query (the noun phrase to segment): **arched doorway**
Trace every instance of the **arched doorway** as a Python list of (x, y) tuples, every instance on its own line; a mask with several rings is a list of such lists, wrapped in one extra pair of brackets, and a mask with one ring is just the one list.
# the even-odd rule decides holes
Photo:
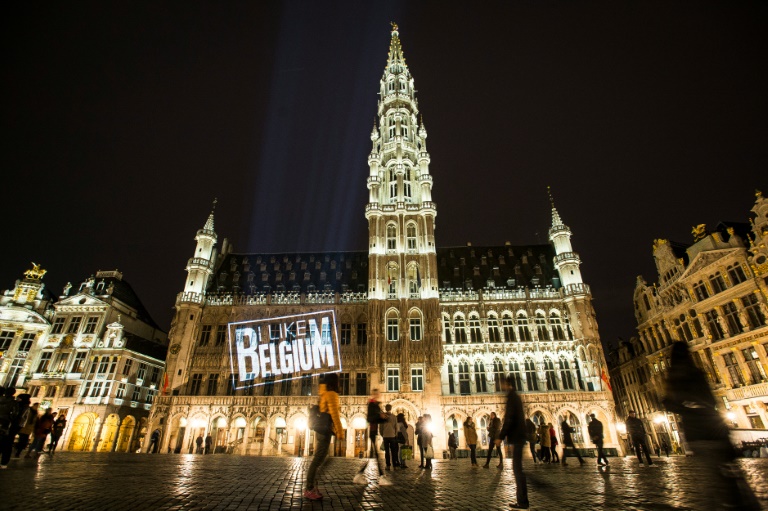
[(168, 453), (172, 452), (177, 454), (181, 453), (187, 426), (187, 417), (179, 417), (174, 419), (171, 425), (171, 431), (168, 446)]
[(123, 420), (119, 430), (118, 440), (115, 452), (129, 452), (129, 444), (132, 438), (131, 438), (133, 434), (136, 423), (135, 419), (131, 416), (126, 416)]
[(147, 432), (147, 418), (141, 418), (139, 422), (137, 434), (135, 434), (133, 439), (129, 448), (129, 452), (139, 452), (144, 442)]
[(85, 413), (78, 416), (74, 421), (71, 432), (67, 449), (71, 451), (88, 451), (92, 447), (96, 430), (96, 425), (98, 421), (98, 416), (94, 413)]
[(100, 442), (97, 448), (97, 452), (110, 452), (118, 433), (119, 418), (117, 414), (112, 414), (107, 417), (102, 429)]

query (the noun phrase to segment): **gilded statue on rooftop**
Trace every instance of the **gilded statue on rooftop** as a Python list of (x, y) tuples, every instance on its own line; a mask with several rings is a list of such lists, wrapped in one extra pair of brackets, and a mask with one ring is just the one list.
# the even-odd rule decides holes
[(25, 278), (32, 280), (41, 280), (48, 271), (41, 268), (41, 265), (32, 262), (33, 268), (24, 272)]
[(694, 242), (698, 241), (706, 237), (706, 224), (699, 224), (699, 225), (692, 227), (692, 233), (694, 238)]

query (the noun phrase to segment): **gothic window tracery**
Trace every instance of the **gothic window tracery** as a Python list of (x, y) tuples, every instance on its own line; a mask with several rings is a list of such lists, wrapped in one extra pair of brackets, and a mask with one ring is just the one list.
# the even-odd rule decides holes
[(528, 320), (527, 316), (524, 312), (520, 312), (517, 316), (518, 333), (518, 337), (520, 341), (532, 341), (531, 334), (528, 324)]
[(460, 344), (464, 344), (467, 343), (467, 336), (464, 317), (462, 315), (458, 315), (455, 319), (454, 324), (454, 330), (455, 334), (456, 342)]
[(488, 315), (488, 321), (489, 341), (493, 343), (497, 343), (501, 341), (500, 330), (499, 332), (498, 320), (495, 315)]
[(565, 334), (562, 325), (560, 317), (554, 310), (550, 314), (550, 323), (552, 330), (554, 340), (565, 340)]
[(469, 319), (470, 335), (470, 339), (472, 343), (482, 343), (482, 335), (480, 325), (480, 318), (476, 315), (471, 315)]
[(526, 379), (527, 387), (528, 391), (538, 391), (539, 389), (538, 381), (536, 371), (535, 363), (533, 359), (529, 357), (525, 359), (524, 363), (524, 367)]
[(476, 392), (480, 392), (483, 393), (487, 392), (487, 377), (484, 363), (479, 360), (474, 363), (475, 381), (475, 386)]
[(546, 323), (546, 319), (543, 313), (537, 311), (535, 321), (537, 329), (538, 339), (540, 341), (549, 341), (550, 339), (549, 334)]
[(504, 338), (504, 342), (512, 342), (516, 340), (514, 332), (514, 321), (512, 317), (509, 313), (504, 313), (502, 317), (502, 326)]
[(543, 365), (544, 365), (545, 376), (546, 378), (547, 390), (559, 390), (558, 385), (556, 371), (554, 364), (550, 357), (545, 357)]

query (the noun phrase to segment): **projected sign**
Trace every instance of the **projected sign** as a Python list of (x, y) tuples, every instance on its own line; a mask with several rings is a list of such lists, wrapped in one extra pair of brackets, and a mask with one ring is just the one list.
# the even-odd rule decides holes
[(341, 360), (334, 311), (330, 310), (296, 315), (232, 323), (228, 325), (230, 357), (235, 389), (240, 389), (312, 375), (341, 371)]

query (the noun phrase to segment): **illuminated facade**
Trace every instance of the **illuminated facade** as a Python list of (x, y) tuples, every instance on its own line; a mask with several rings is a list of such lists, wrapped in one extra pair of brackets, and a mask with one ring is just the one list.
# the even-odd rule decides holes
[(394, 26), (387, 63), (380, 84), (378, 119), (372, 131), (367, 182), (369, 197), (364, 213), (369, 225), (368, 250), (359, 252), (260, 254), (235, 253), (227, 242), (217, 254), (213, 212), (196, 236), (197, 246), (187, 265), (188, 279), (176, 302), (176, 312), (169, 335), (168, 393), (155, 401), (149, 428), (162, 430), (161, 451), (193, 452), (196, 438), (210, 434), (218, 451), (251, 454), (301, 453), (311, 450), (311, 433), (305, 432), (307, 407), (317, 399), (317, 377), (236, 390), (232, 388), (227, 333), (228, 323), (334, 309), (342, 354), (341, 397), (344, 432), (336, 441), (334, 454), (355, 457), (366, 450), (366, 402), (372, 388), (379, 388), (385, 401), (411, 421), (428, 412), (436, 423), (437, 446), (444, 445), (449, 430), (456, 430), (462, 439), (461, 424), (470, 414), (484, 431), (491, 411), (501, 412), (504, 400), (499, 377), (510, 372), (516, 376), (527, 411), (535, 420), (557, 423), (566, 416), (577, 429), (576, 440), (582, 447), (587, 414), (594, 413), (606, 424), (606, 445), (617, 447), (612, 394), (604, 388), (600, 376), (605, 365), (589, 288), (581, 279), (579, 256), (571, 249), (571, 232), (552, 205), (551, 245), (437, 248), (435, 233), (436, 206), (433, 200), (426, 127), (419, 117), (413, 79), (404, 58), (398, 31)]
[(750, 441), (752, 436), (764, 437), (768, 419), (768, 325), (765, 320), (768, 316), (768, 202), (759, 191), (751, 211), (756, 216), (748, 223), (721, 223), (711, 232), (702, 224), (693, 229), (693, 244), (680, 244), (661, 239), (654, 242), (653, 253), (658, 273), (658, 282), (649, 284), (638, 276), (634, 299), (639, 336), (623, 343), (609, 356), (619, 417), (624, 418), (629, 409), (633, 409), (648, 422), (647, 429), (657, 444), (663, 439), (673, 445), (682, 442), (675, 416), (664, 411), (661, 404), (672, 341), (686, 341), (693, 352), (694, 360), (707, 374), (727, 422), (736, 428), (735, 436)]
[(0, 339), (3, 355), (0, 377), (3, 386), (13, 386), (30, 394), (33, 402), (67, 416), (68, 424), (58, 446), (64, 450), (110, 452), (132, 452), (138, 449), (146, 432), (146, 420), (163, 373), (167, 336), (153, 321), (130, 286), (118, 271), (102, 271), (82, 282), (76, 290), (69, 283), (58, 298), (51, 296), (41, 282), (43, 272), (36, 268), (25, 273), (25, 280), (17, 281), (15, 289), (6, 292), (0, 303)]

